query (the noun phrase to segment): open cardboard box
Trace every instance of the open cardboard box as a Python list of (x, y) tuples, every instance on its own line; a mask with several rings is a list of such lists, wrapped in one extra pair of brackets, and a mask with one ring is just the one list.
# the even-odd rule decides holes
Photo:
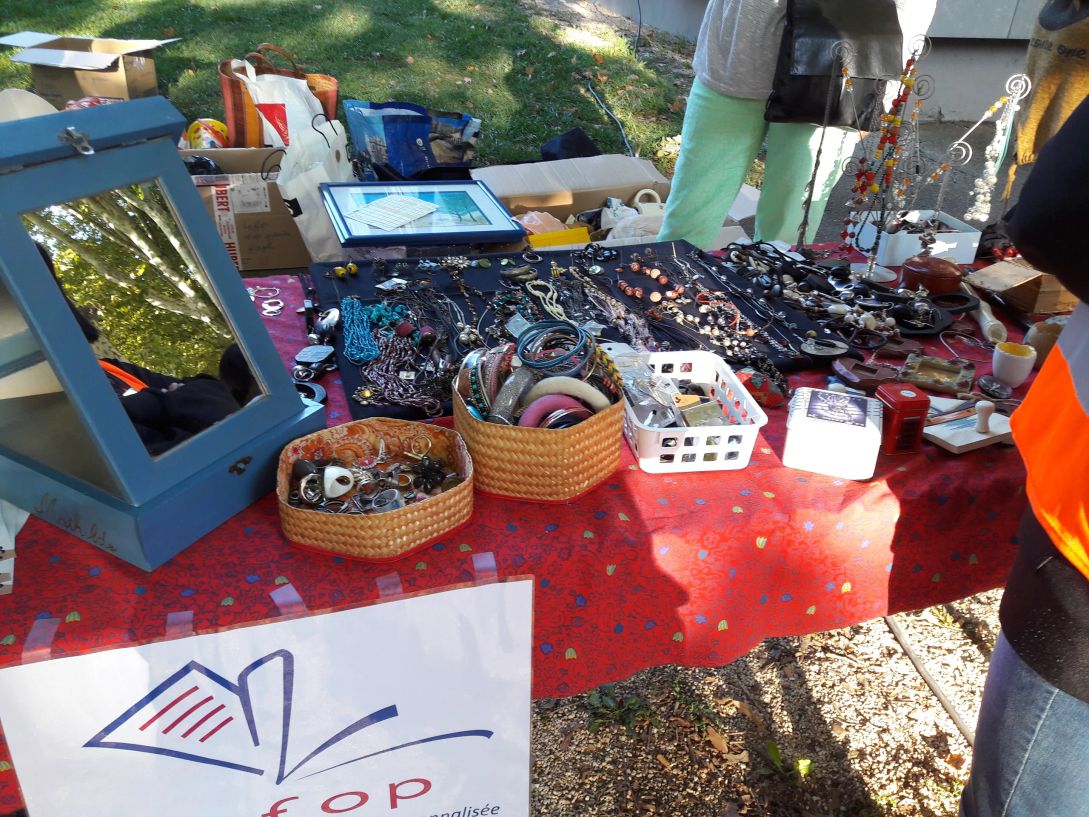
[(236, 267), (242, 271), (308, 267), (312, 260), (295, 223), (280, 194), (274, 170), (278, 165), (275, 156), (283, 151), (278, 148), (230, 148), (220, 149), (181, 150), (181, 156), (201, 155), (213, 160), (224, 170), (225, 175), (192, 177), (198, 190)]
[(614, 197), (627, 201), (641, 189), (653, 189), (664, 200), (668, 195), (670, 183), (649, 160), (614, 154), (514, 165), (498, 165), (472, 169), (471, 177), (483, 181), (513, 215), (518, 215), (534, 210), (547, 212), (561, 220), (570, 215), (602, 207), (606, 198)]
[(63, 37), (58, 35), (24, 31), (0, 39), (0, 45), (20, 48), (11, 61), (30, 64), (35, 92), (60, 110), (70, 101), (89, 96), (97, 96), (119, 100), (127, 100), (156, 95), (158, 91), (154, 62), (151, 52), (158, 47), (179, 39), (153, 40), (126, 40), (88, 37)]
[(1078, 299), (1063, 286), (1055, 276), (1038, 270), (1021, 257), (993, 264), (971, 273), (967, 280), (972, 286), (998, 294), (1011, 305), (1027, 314), (1052, 314), (1072, 311), (1078, 305)]

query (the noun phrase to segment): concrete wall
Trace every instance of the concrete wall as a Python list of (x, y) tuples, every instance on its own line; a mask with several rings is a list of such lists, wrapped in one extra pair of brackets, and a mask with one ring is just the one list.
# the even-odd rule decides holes
[(643, 24), (695, 41), (698, 34), (707, 0), (595, 0), (597, 5), (625, 16), (634, 21), (639, 19), (639, 12), (641, 7)]
[(1024, 40), (1029, 37), (1044, 0), (939, 0), (929, 36), (936, 38), (955, 38)]
[(934, 78), (934, 91), (921, 110), (922, 118), (928, 120), (961, 121), (976, 121), (989, 106), (1006, 93), (1005, 84), (1008, 78), (1022, 71), (1027, 48), (1027, 42), (1011, 40), (989, 40), (935, 39), (929, 56), (920, 65), (920, 72)]
[[(1007, 78), (1021, 70), (1030, 33), (1044, 0), (938, 0), (937, 10), (930, 32), (933, 42), (932, 51), (920, 68), (934, 79), (934, 93), (922, 110), (924, 120), (975, 121), (991, 103), (1003, 94)], [(695, 41), (707, 0), (596, 0), (598, 5), (637, 21), (641, 5), (643, 24)]]

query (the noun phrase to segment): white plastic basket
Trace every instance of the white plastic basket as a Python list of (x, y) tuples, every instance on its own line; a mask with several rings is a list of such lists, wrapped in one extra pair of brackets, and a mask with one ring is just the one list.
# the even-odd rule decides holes
[(625, 436), (643, 471), (654, 473), (669, 473), (741, 469), (748, 465), (759, 431), (767, 422), (767, 416), (724, 360), (713, 353), (701, 351), (680, 351), (676, 352), (657, 352), (649, 354), (649, 364), (656, 373), (671, 377), (680, 384), (696, 383), (713, 385), (711, 395), (723, 409), (724, 421), (720, 426), (683, 427), (662, 429), (645, 426), (637, 420), (630, 404), (626, 400), (624, 423)]

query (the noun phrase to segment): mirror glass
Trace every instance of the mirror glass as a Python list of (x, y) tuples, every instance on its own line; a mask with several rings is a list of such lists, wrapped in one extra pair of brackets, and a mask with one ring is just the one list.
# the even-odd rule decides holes
[(158, 180), (123, 187), (23, 214), (24, 223), (70, 305), (110, 387), (114, 390), (148, 451), (154, 457), (171, 450), (262, 396), (264, 392), (220, 305), (219, 298)]
[[(102, 489), (115, 496), (120, 496), (118, 487), (75, 408), (63, 390), (41, 347), (3, 282), (0, 280), (0, 446), (8, 450)], [(29, 509), (36, 513), (46, 513), (52, 497), (42, 496), (39, 507)]]

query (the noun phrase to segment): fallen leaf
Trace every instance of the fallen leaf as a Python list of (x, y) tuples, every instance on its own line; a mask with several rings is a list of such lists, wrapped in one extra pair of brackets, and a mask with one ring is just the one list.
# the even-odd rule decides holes
[(950, 765), (959, 770), (964, 766), (965, 760), (963, 755), (955, 753), (951, 753), (943, 760)]
[(168, 27), (163, 30), (163, 37), (176, 37), (176, 32), (173, 27)]
[(723, 706), (731, 706), (735, 709), (761, 730), (767, 730), (767, 726), (761, 717), (746, 703), (739, 700), (728, 698), (716, 698), (716, 702)]
[(707, 726), (707, 738), (714, 748), (723, 754), (730, 754), (727, 744), (723, 738), (712, 726)]
[(830, 728), (834, 736), (839, 737), (843, 737), (847, 731), (845, 725), (837, 720), (833, 720), (830, 724)]
[(425, 34), (425, 39), (429, 40), (429, 41), (434, 39), (432, 35), (431, 34), (427, 34), (426, 36)]
[(595, 73), (595, 78), (598, 83), (599, 84), (603, 85), (607, 83), (609, 78), (608, 75), (600, 72)]
[(749, 763), (749, 754), (746, 750), (739, 753), (727, 753), (725, 757), (726, 762), (732, 765), (745, 765)]
[(472, 64), (471, 64), (466, 67), (466, 71), (472, 73), (472, 72), (476, 72), (478, 70), (476, 65)]
[(532, 66), (527, 66), (525, 70), (525, 74), (527, 78), (532, 79), (535, 70), (534, 66), (530, 65)]
[(592, 56), (597, 64), (603, 64), (605, 60), (603, 55), (597, 53), (593, 53)]
[(406, 57), (406, 63), (411, 64), (413, 64), (415, 61), (414, 57), (410, 55)]
[(679, 112), (685, 108), (685, 99), (681, 97), (677, 97), (670, 106), (670, 110), (675, 113)]
[(659, 753), (657, 755), (657, 759), (666, 769), (671, 768), (671, 763), (663, 754)]
[(800, 778), (805, 781), (812, 769), (812, 760), (808, 758), (799, 758), (796, 762), (795, 767)]

